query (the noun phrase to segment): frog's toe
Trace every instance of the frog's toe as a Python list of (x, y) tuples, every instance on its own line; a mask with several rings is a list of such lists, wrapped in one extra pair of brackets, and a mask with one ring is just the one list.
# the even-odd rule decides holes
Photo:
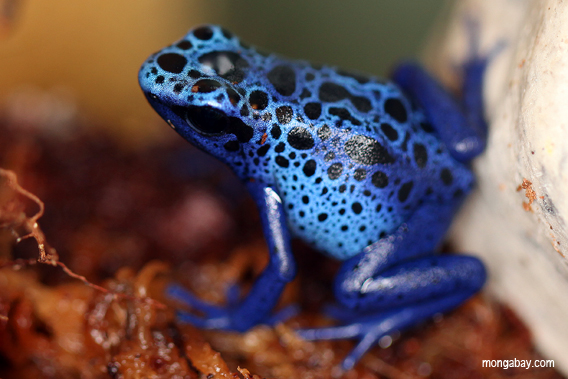
[(356, 323), (347, 325), (322, 328), (300, 329), (295, 331), (299, 336), (306, 340), (311, 341), (324, 340), (347, 339), (355, 338), (361, 335), (363, 330), (364, 326), (359, 323)]
[(468, 45), (468, 51), (465, 66), (477, 66), (483, 69), (487, 66), (488, 62), (497, 56), (507, 45), (504, 40), (500, 40), (493, 46), (492, 46), (488, 52), (482, 52), (480, 47), (481, 33), (481, 29), (479, 21), (477, 18), (470, 14), (466, 14), (464, 18), (464, 24), (467, 31)]
[[(212, 315), (213, 314), (221, 314), (224, 312), (224, 308), (210, 304), (200, 299), (184, 288), (175, 284), (169, 286), (166, 291), (166, 295), (171, 299), (185, 304), (196, 310)], [(226, 292), (226, 297), (227, 307), (230, 308), (234, 307), (239, 303), (241, 296), (241, 287), (237, 284), (229, 286)]]
[(230, 326), (230, 318), (225, 316), (215, 317), (200, 317), (187, 312), (179, 311), (178, 310), (177, 315), (179, 321), (190, 324), (198, 328), (205, 329), (228, 329)]
[(203, 316), (198, 316), (189, 312), (181, 311), (177, 312), (178, 319), (182, 322), (191, 324), (199, 328), (206, 329), (231, 329), (230, 307), (227, 308), (210, 304), (198, 298), (190, 292), (178, 285), (172, 285), (167, 288), (166, 293), (170, 299), (183, 303), (192, 309), (203, 314)]
[(355, 347), (344, 359), (341, 366), (344, 370), (348, 370), (352, 369), (355, 365), (368, 350), (374, 345), (386, 334), (380, 330), (380, 328), (375, 329), (371, 328), (364, 334)]
[(166, 295), (171, 299), (185, 304), (194, 309), (207, 314), (219, 314), (222, 312), (222, 308), (208, 303), (200, 299), (184, 288), (178, 285), (170, 285), (166, 290)]
[(226, 296), (227, 304), (230, 306), (234, 306), (238, 304), (241, 298), (242, 293), (241, 286), (235, 283), (235, 284), (230, 285), (227, 290), (225, 296)]
[(277, 324), (282, 323), (295, 316), (300, 313), (300, 306), (296, 304), (291, 305), (287, 306), (274, 314), (267, 320), (266, 324), (273, 326)]
[(307, 340), (322, 340), (345, 339), (357, 339), (359, 340), (356, 346), (347, 356), (343, 361), (341, 365), (342, 369), (349, 370), (357, 363), (364, 354), (384, 336), (392, 330), (388, 322), (377, 323), (376, 321), (363, 321), (347, 325), (334, 327), (311, 329), (304, 329), (295, 331), (302, 337)]
[(354, 323), (361, 319), (364, 314), (359, 310), (350, 309), (335, 303), (325, 305), (323, 309), (323, 313), (327, 316), (340, 322), (344, 324)]

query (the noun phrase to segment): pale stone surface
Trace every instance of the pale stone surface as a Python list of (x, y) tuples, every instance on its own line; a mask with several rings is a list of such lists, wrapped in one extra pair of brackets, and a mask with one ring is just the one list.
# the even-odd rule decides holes
[[(468, 53), (466, 21), (468, 17), (479, 21), (481, 52), (488, 52), (502, 40), (505, 46), (492, 60), (485, 79), (485, 98), (490, 130), (487, 150), (474, 164), (479, 186), (456, 220), (450, 236), (459, 251), (475, 252), (486, 262), (490, 275), (487, 290), (512, 307), (531, 329), (537, 346), (542, 353), (555, 360), (557, 368), (568, 374), (568, 244), (566, 218), (568, 214), (568, 96), (568, 2), (560, 0), (464, 0), (456, 3), (444, 30), (440, 31), (426, 50), (427, 61), (434, 72), (455, 87), (455, 69)], [(528, 191), (518, 189), (525, 179), (531, 182)], [(534, 202), (529, 206), (526, 194), (530, 195), (530, 190), (534, 191)]]

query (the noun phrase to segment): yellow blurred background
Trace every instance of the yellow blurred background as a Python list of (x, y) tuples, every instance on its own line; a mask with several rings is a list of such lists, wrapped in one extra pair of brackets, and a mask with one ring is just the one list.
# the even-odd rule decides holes
[(431, 1), (409, 0), (402, 2), (369, 0), (350, 2), (332, 0), (275, 2), (260, 0), (249, 1), (223, 0), (0, 0), (0, 105), (23, 88), (58, 94), (76, 105), (79, 112), (89, 123), (107, 129), (129, 145), (143, 144), (161, 138), (166, 128), (154, 126), (161, 122), (146, 103), (137, 85), (137, 73), (140, 65), (148, 55), (179, 38), (195, 25), (205, 23), (220, 23), (254, 45), (289, 56), (327, 63), (382, 76), (397, 58), (415, 55), (425, 36), (444, 4), (444, 0)]

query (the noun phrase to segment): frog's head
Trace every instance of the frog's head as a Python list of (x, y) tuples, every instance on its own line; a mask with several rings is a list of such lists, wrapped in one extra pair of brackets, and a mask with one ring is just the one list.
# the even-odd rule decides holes
[(267, 124), (259, 111), (266, 108), (268, 94), (254, 90), (255, 85), (250, 78), (257, 77), (256, 71), (260, 70), (264, 58), (254, 50), (242, 44), (237, 37), (218, 26), (201, 26), (191, 31), (179, 41), (150, 56), (139, 71), (139, 82), (146, 97), (155, 110), (181, 135), (193, 144), (235, 167), (232, 163), (242, 164), (244, 154), (260, 141), (264, 143)]

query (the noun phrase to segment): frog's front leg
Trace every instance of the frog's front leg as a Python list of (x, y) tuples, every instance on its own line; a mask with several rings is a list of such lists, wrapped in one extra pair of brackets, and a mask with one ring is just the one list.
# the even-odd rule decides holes
[(331, 328), (300, 330), (299, 334), (308, 340), (355, 338), (359, 339), (359, 343), (342, 364), (345, 369), (350, 369), (368, 349), (382, 337), (391, 333), (411, 326), (436, 314), (453, 309), (481, 288), (486, 278), (484, 266), (477, 258), (465, 256), (441, 255), (431, 255), (445, 233), (458, 203), (450, 204), (431, 203), (426, 204), (415, 212), (408, 222), (400, 226), (396, 232), (367, 247), (358, 255), (345, 262), (342, 266), (335, 283), (335, 294), (338, 301), (345, 309), (341, 314), (345, 325)]
[(268, 265), (257, 279), (249, 293), (243, 300), (225, 308), (208, 304), (194, 297), (178, 287), (171, 287), (170, 295), (188, 304), (207, 315), (203, 318), (187, 313), (181, 313), (180, 319), (202, 328), (234, 330), (243, 332), (258, 324), (271, 324), (282, 319), (282, 313), (279, 318), (272, 315), (272, 310), (276, 305), (285, 286), (296, 276), (296, 266), (291, 251), (289, 234), (287, 228), (282, 202), (277, 193), (270, 187), (254, 182), (249, 182), (248, 187), (259, 208), (264, 233), (268, 245), (270, 257)]
[(484, 57), (475, 55), (478, 51), (472, 51), (472, 56), (464, 65), (464, 70), (461, 102), (456, 101), (454, 97), (435, 79), (419, 65), (415, 63), (405, 63), (398, 66), (393, 73), (393, 80), (413, 99), (423, 108), (430, 122), (455, 159), (462, 162), (468, 161), (481, 153), (484, 149), (486, 144), (487, 128), (483, 112), (483, 78), (488, 62), (500, 47), (496, 46), (494, 53)]

